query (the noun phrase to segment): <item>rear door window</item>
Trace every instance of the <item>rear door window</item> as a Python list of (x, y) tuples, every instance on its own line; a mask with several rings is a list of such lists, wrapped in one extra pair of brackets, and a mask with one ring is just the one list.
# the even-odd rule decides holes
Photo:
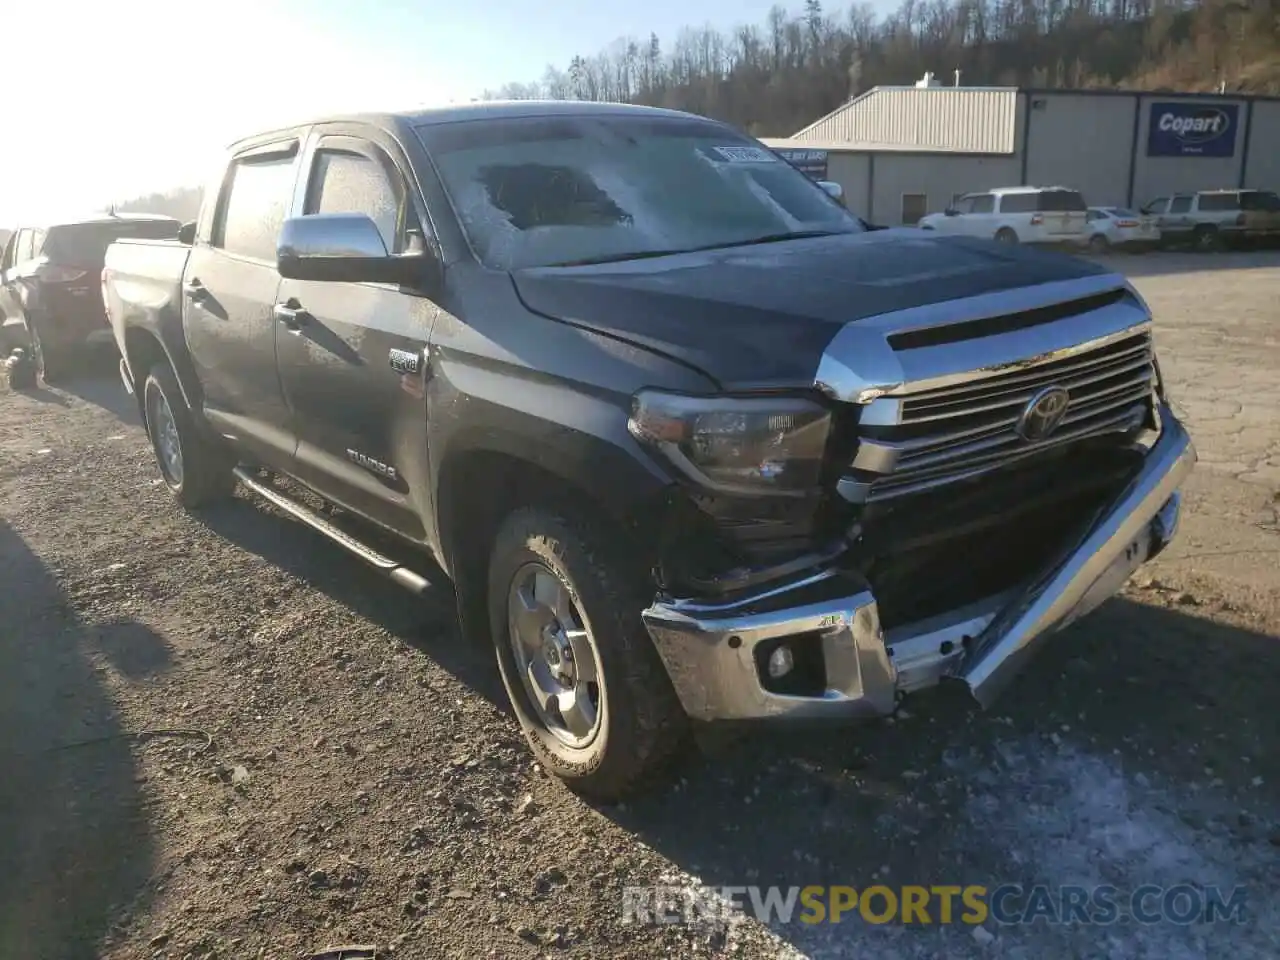
[(1212, 194), (1199, 194), (1199, 210), (1207, 212), (1220, 212), (1236, 210), (1241, 208), (1239, 195), (1232, 193), (1216, 193)]
[(1038, 205), (1037, 209), (1041, 212), (1083, 212), (1087, 210), (1087, 205), (1081, 193), (1067, 190), (1046, 190), (1038, 194)]
[(1026, 213), (1035, 212), (1038, 208), (1038, 201), (1037, 194), (1031, 193), (1004, 194), (1000, 199), (1000, 213)]
[(275, 263), (278, 237), (290, 203), (295, 177), (296, 147), (289, 149), (282, 145), (280, 151), (239, 158), (234, 161), (225, 184), (223, 198), (211, 243), (229, 253), (267, 262)]
[(20, 231), (18, 237), (15, 249), (14, 263), (19, 264), (23, 263), (33, 258), (34, 254), (33, 250), (34, 230), (28, 228)]

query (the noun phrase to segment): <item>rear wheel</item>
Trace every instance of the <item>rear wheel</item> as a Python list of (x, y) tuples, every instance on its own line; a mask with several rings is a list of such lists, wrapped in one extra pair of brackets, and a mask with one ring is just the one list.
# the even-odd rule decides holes
[(688, 742), (689, 724), (639, 615), (646, 603), (639, 577), (619, 555), (608, 537), (543, 507), (518, 510), (502, 526), (490, 556), (488, 590), (490, 628), (501, 673), (511, 704), (536, 757), (576, 792), (607, 802), (618, 801), (656, 780)]
[(145, 424), (163, 481), (183, 506), (193, 508), (230, 495), (235, 488), (230, 459), (198, 430), (196, 423), (183, 398), (174, 374), (167, 364), (158, 364), (149, 371), (142, 390)]
[(1101, 234), (1093, 234), (1088, 241), (1088, 246), (1090, 251), (1097, 254), (1106, 253), (1110, 248), (1110, 244), (1107, 238)]
[(1015, 231), (1007, 226), (997, 231), (994, 238), (999, 242), (1010, 244), (1017, 244), (1019, 239)]

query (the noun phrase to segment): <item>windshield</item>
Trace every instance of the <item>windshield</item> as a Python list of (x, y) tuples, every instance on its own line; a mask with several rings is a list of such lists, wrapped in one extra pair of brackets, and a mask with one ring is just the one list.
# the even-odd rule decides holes
[(488, 266), (500, 269), (620, 260), (709, 247), (738, 245), (813, 233), (862, 233), (863, 225), (805, 175), (756, 142), (708, 120), (598, 115), (483, 120), (423, 126), (417, 131), (435, 163), (476, 254)]
[(175, 239), (181, 224), (175, 220), (121, 220), (113, 222), (101, 222), (55, 226), (49, 229), (42, 251), (51, 263), (99, 268), (104, 264), (106, 249), (114, 240), (126, 238), (153, 239)]

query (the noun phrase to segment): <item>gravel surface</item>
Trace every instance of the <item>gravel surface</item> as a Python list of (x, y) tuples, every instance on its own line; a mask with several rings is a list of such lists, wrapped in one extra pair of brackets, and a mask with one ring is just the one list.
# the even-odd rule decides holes
[[(0, 958), (310, 957), (346, 943), (398, 957), (952, 957), (1269, 958), (1280, 955), (1280, 748), (1280, 313), (1280, 254), (1116, 256), (1156, 311), (1162, 362), (1202, 452), (1179, 541), (1114, 600), (1055, 640), (990, 714), (946, 694), (918, 697), (892, 722), (708, 744), (673, 791), (618, 808), (594, 808), (573, 797), (531, 762), (488, 655), (458, 641), (447, 584), (421, 605), (299, 524), (244, 497), (186, 516), (164, 492), (129, 401), (108, 369), (57, 390), (0, 394), (0, 948)], [(670, 924), (622, 923), (624, 886), (874, 885), (1113, 885), (1124, 895), (1145, 884), (1246, 887), (1244, 922), (1186, 926), (1171, 924), (869, 924), (852, 911), (837, 924), (741, 921)]]

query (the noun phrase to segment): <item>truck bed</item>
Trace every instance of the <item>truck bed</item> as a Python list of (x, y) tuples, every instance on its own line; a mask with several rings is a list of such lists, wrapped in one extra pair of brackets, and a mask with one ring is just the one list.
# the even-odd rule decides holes
[[(102, 279), (104, 304), (121, 357), (127, 357), (125, 334), (126, 329), (145, 329), (163, 344), (182, 340), (183, 276), (191, 246), (175, 240), (123, 240), (112, 243), (107, 249)], [(126, 370), (132, 381), (146, 372)]]

